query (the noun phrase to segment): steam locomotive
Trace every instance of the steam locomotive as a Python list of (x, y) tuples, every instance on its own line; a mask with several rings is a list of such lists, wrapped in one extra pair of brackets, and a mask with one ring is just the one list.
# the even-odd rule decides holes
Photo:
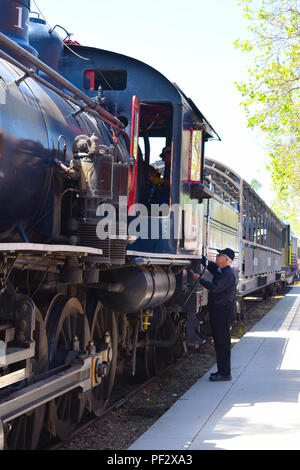
[[(200, 273), (200, 260), (203, 254), (213, 258), (219, 247), (230, 247), (237, 253), (234, 267), (238, 281), (237, 312), (242, 316), (244, 296), (259, 289), (269, 293), (292, 281), (296, 268), (293, 250), (295, 237), (288, 226), (281, 222), (245, 181), (221, 163), (205, 158), (205, 143), (220, 137), (192, 100), (158, 71), (135, 59), (123, 55), (64, 41), (38, 16), (30, 16), (30, 0), (2, 0), (0, 20), (0, 448), (17, 449), (36, 449), (42, 433), (65, 440), (80, 422), (84, 412), (100, 416), (107, 406), (117, 374), (127, 376), (156, 374), (167, 363), (186, 352), (186, 341), (204, 340), (207, 330), (207, 291), (191, 282), (190, 269)], [(168, 164), (157, 160), (157, 141), (170, 151), (169, 175), (166, 171)], [(157, 173), (154, 180), (149, 177), (149, 169)]]

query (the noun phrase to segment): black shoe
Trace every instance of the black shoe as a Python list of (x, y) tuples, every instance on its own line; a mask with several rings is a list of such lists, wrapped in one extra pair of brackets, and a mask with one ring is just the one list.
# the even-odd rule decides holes
[(218, 370), (217, 372), (212, 373), (211, 372), (210, 377), (213, 377), (219, 374)]
[(212, 374), (209, 379), (210, 381), (215, 382), (226, 381), (230, 381), (232, 380), (232, 376), (230, 375), (224, 375), (220, 373), (215, 373), (217, 374)]

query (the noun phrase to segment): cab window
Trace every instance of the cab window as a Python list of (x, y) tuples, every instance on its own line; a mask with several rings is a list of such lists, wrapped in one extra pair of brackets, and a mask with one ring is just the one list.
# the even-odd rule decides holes
[(113, 90), (125, 90), (127, 86), (127, 70), (86, 70), (84, 73), (84, 86), (86, 90), (93, 91), (98, 90), (100, 85), (104, 91)]

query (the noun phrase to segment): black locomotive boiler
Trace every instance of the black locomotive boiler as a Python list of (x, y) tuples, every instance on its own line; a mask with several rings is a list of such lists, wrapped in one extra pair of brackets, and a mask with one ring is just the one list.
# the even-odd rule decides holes
[[(70, 435), (86, 412), (99, 416), (107, 406), (117, 373), (126, 376), (156, 374), (163, 365), (186, 351), (186, 339), (204, 339), (207, 316), (207, 292), (202, 288), (193, 288), (189, 282), (189, 269), (198, 270), (202, 254), (214, 257), (217, 248), (228, 246), (236, 251), (236, 274), (240, 281), (238, 296), (241, 300), (250, 291), (278, 286), (293, 277), (292, 256), (283, 267), (281, 249), (289, 250), (288, 229), (248, 187), (246, 183), (228, 168), (205, 158), (205, 144), (210, 139), (219, 139), (216, 132), (191, 99), (178, 87), (148, 65), (123, 55), (69, 43), (65, 46), (55, 32), (39, 17), (30, 17), (30, 0), (2, 0), (0, 10), (0, 448), (19, 449), (37, 449), (41, 434), (64, 439)], [(171, 161), (164, 167), (157, 157), (157, 141), (170, 150)], [(140, 226), (147, 230), (147, 237), (132, 236), (131, 228)], [(115, 223), (106, 225), (107, 214), (105, 209), (114, 211)], [(251, 263), (264, 257), (265, 263), (251, 271)], [(151, 212), (152, 205), (163, 202), (158, 213)], [(107, 228), (104, 237), (99, 237), (99, 226)], [(149, 169), (156, 172), (156, 180), (149, 179)], [(83, 64), (80, 56), (91, 59)]]

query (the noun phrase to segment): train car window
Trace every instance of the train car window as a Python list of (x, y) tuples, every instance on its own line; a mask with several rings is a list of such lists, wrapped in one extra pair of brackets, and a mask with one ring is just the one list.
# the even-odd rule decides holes
[(189, 183), (201, 183), (202, 176), (201, 171), (202, 167), (203, 147), (203, 130), (196, 130), (192, 129), (191, 132), (191, 149), (189, 169)]
[(183, 130), (183, 155), (181, 165), (181, 180), (184, 182), (189, 183), (190, 175), (190, 165), (191, 143), (191, 132), (188, 128), (188, 130)]
[(104, 91), (113, 90), (125, 90), (127, 86), (127, 70), (86, 70), (84, 73), (84, 86), (86, 90), (93, 91), (98, 90), (100, 85)]
[[(160, 157), (163, 148), (167, 146), (166, 137), (150, 137), (149, 140), (149, 148), (150, 152), (149, 159), (149, 164), (152, 165), (159, 167), (158, 168), (160, 172), (162, 168), (162, 174), (164, 167), (164, 163)], [(143, 157), (143, 160), (145, 163), (146, 159), (146, 151), (145, 144), (143, 139), (140, 139), (139, 143)]]

